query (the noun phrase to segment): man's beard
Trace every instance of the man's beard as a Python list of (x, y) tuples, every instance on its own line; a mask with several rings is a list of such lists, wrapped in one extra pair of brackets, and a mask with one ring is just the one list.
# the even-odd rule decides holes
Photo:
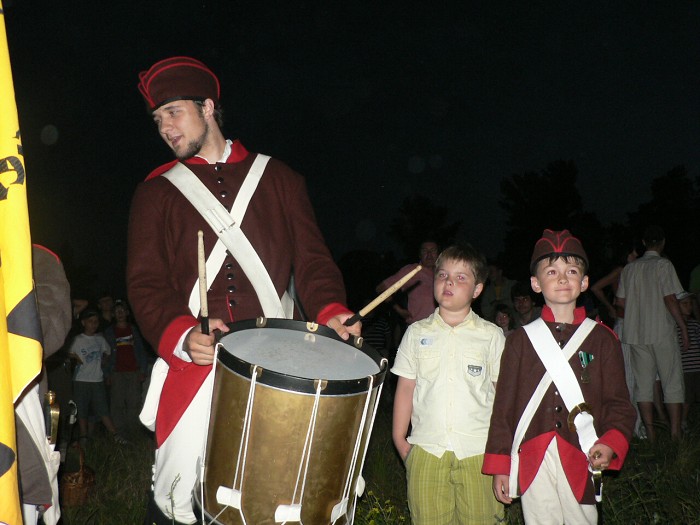
[(201, 135), (196, 139), (189, 142), (184, 150), (180, 153), (175, 152), (175, 156), (180, 160), (185, 160), (199, 154), (204, 145), (209, 132), (209, 127), (207, 123), (205, 123), (205, 128)]

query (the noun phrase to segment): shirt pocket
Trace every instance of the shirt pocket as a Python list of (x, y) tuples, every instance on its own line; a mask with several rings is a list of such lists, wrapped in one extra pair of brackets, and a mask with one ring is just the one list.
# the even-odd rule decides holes
[(462, 357), (462, 368), (464, 380), (469, 384), (480, 384), (484, 382), (487, 375), (486, 365), (483, 360), (474, 356), (466, 355)]
[(434, 381), (438, 376), (440, 368), (440, 351), (423, 351), (418, 353), (417, 358), (417, 379), (420, 380)]

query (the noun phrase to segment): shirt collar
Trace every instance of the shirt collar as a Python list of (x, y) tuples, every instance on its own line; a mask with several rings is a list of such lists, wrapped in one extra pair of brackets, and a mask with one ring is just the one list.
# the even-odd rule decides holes
[[(227, 163), (227, 164), (240, 162), (248, 156), (248, 152), (245, 147), (241, 144), (239, 140), (232, 141), (230, 140), (226, 140), (226, 144), (222, 156), (214, 163)], [(201, 156), (197, 155), (186, 160), (187, 163), (196, 164), (213, 164), (207, 159)]]
[(447, 327), (452, 328), (457, 328), (465, 326), (474, 323), (476, 319), (476, 315), (472, 307), (464, 320), (454, 327), (448, 324), (441, 316), (439, 312), (439, 306), (435, 311), (435, 318), (441, 323)]
[[(573, 325), (580, 325), (587, 316), (586, 315), (585, 307), (577, 307), (574, 311), (574, 318)], [(545, 304), (542, 308), (541, 316), (544, 321), (551, 322), (556, 322), (552, 311), (550, 307)]]

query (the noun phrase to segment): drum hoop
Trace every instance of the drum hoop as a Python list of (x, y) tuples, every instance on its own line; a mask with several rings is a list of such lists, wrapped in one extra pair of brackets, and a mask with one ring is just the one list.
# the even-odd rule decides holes
[[(378, 352), (364, 341), (358, 346), (340, 338), (334, 330), (322, 325), (318, 325), (313, 333), (308, 330), (306, 322), (284, 319), (268, 318), (263, 321), (264, 328), (260, 327), (260, 321), (254, 319), (235, 322), (226, 324), (231, 330), (222, 336), (243, 330), (277, 328), (319, 335), (336, 341), (346, 345), (372, 359), (380, 370), (374, 374), (359, 378), (345, 379), (305, 378), (258, 367), (258, 375), (256, 382), (263, 385), (306, 394), (315, 394), (317, 381), (322, 379), (326, 384), (322, 391), (322, 396), (339, 396), (367, 392), (371, 384), (373, 388), (378, 387), (383, 382), (387, 367), (387, 360), (382, 358)], [(254, 364), (246, 361), (227, 351), (218, 351), (218, 360), (228, 369), (251, 380)]]

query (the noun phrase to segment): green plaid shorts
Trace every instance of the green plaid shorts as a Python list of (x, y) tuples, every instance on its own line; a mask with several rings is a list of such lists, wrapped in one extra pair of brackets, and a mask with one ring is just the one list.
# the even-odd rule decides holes
[(504, 522), (504, 508), (495, 498), (492, 488), (492, 477), (481, 473), (483, 454), (458, 460), (453, 451), (447, 451), (439, 458), (414, 445), (406, 459), (408, 499), (413, 525), (474, 524), (495, 524)]

